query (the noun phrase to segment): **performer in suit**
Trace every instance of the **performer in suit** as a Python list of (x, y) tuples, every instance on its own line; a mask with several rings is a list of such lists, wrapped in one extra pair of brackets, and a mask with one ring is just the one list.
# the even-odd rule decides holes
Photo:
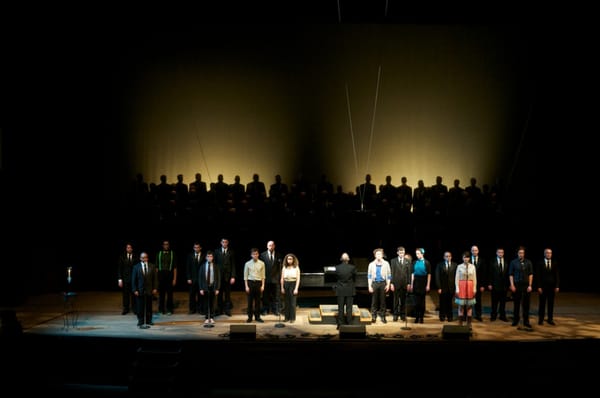
[(186, 279), (189, 290), (189, 305), (188, 314), (192, 314), (204, 311), (201, 307), (201, 298), (199, 294), (198, 274), (201, 264), (203, 264), (205, 260), (204, 253), (202, 253), (202, 248), (200, 242), (195, 242), (193, 245), (193, 250), (186, 258)]
[(477, 276), (478, 286), (475, 299), (476, 300), (473, 306), (474, 313), (473, 318), (478, 321), (482, 322), (482, 293), (484, 292), (487, 285), (487, 264), (485, 260), (479, 255), (479, 249), (477, 245), (473, 245), (471, 248), (471, 262), (475, 267)]
[(200, 295), (205, 298), (207, 305), (207, 312), (205, 316), (205, 323), (214, 323), (215, 309), (215, 299), (219, 294), (219, 288), (221, 284), (221, 275), (219, 267), (214, 263), (214, 252), (209, 250), (206, 254), (206, 259), (203, 265), (200, 269), (198, 279)]
[(132, 290), (138, 304), (137, 313), (138, 322), (136, 326), (140, 327), (144, 324), (148, 325), (152, 325), (152, 300), (158, 291), (158, 275), (156, 265), (148, 262), (148, 254), (143, 251), (140, 255), (140, 262), (134, 266), (132, 277)]
[(455, 293), (455, 277), (457, 265), (456, 262), (452, 261), (452, 256), (451, 252), (447, 251), (443, 255), (444, 259), (437, 266), (435, 270), (435, 279), (438, 292), (439, 302), (439, 320), (443, 322), (446, 320), (449, 322), (453, 321), (453, 306), (452, 304)]
[(539, 295), (538, 320), (538, 325), (542, 325), (547, 307), (547, 323), (551, 325), (555, 325), (553, 318), (555, 296), (559, 291), (559, 285), (560, 281), (559, 276), (559, 267), (557, 262), (552, 259), (552, 249), (547, 247), (544, 251), (544, 258), (537, 263), (534, 279), (536, 282)]
[(393, 314), (393, 321), (397, 321), (400, 315), (401, 321), (405, 321), (408, 292), (408, 286), (410, 285), (411, 265), (411, 261), (405, 254), (405, 249), (402, 245), (397, 248), (397, 257), (394, 257), (391, 261), (391, 284), (390, 288), (393, 293), (393, 304), (392, 308)]
[(352, 313), (354, 297), (356, 293), (355, 285), (357, 272), (355, 265), (349, 263), (350, 259), (349, 255), (347, 253), (343, 253), (340, 259), (341, 263), (336, 266), (336, 283), (334, 287), (337, 298), (338, 309), (337, 320), (337, 329), (342, 324), (352, 324)]
[(271, 240), (267, 242), (267, 250), (260, 253), (260, 259), (265, 263), (265, 286), (262, 299), (263, 303), (262, 314), (272, 313), (277, 316), (283, 309), (281, 305), (280, 288), (281, 271), (283, 259), (280, 253), (276, 252), (275, 248), (276, 248), (275, 242)]
[(138, 263), (139, 259), (138, 255), (134, 252), (132, 243), (126, 243), (124, 252), (119, 255), (117, 265), (118, 286), (122, 291), (122, 315), (126, 315), (132, 308), (135, 313), (137, 310), (137, 305), (135, 296), (133, 295), (132, 286), (132, 274), (134, 265)]
[(490, 263), (489, 272), (489, 280), (488, 289), (491, 295), (491, 315), (490, 320), (495, 321), (499, 315), (500, 320), (507, 322), (506, 312), (505, 310), (509, 285), (508, 270), (508, 265), (504, 257), (504, 250), (501, 246), (496, 249), (496, 258)]
[(219, 268), (221, 273), (221, 280), (220, 293), (217, 297), (217, 314), (225, 313), (227, 316), (231, 316), (231, 310), (233, 306), (231, 299), (231, 291), (236, 281), (236, 264), (235, 253), (229, 246), (229, 240), (226, 238), (221, 238), (221, 247), (215, 250), (214, 255), (215, 262)]

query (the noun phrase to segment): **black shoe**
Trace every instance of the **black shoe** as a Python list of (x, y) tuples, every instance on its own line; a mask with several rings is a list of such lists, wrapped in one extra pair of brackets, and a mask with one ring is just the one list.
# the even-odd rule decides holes
[(525, 322), (524, 327), (527, 328), (531, 329), (532, 327), (530, 323), (526, 323)]
[(143, 326), (142, 325), (142, 323), (138, 322), (137, 325), (139, 327)]
[(372, 318), (372, 323), (376, 323), (376, 318)]
[(447, 320), (449, 322), (453, 322), (453, 318), (452, 317), (448, 317)]
[(121, 314), (124, 315), (128, 314), (129, 312), (129, 310), (123, 310)]
[(543, 325), (543, 320), (539, 320), (538, 323), (538, 325)]
[(231, 312), (230, 311), (226, 311), (225, 314), (226, 315), (230, 317), (232, 316)]
[(477, 317), (475, 317), (476, 320), (480, 322), (483, 322), (483, 320), (481, 316)]
[(384, 317), (381, 319), (384, 324), (388, 323), (387, 322), (386, 318)]
[(406, 321), (406, 317), (402, 316), (401, 317), (401, 321)]
[(512, 322), (511, 326), (517, 326), (518, 324), (518, 322)]
[(196, 312), (197, 311), (190, 310), (189, 312), (188, 310), (188, 315), (195, 314)]
[(338, 323), (336, 326), (336, 330), (339, 330), (340, 326)]
[(251, 323), (252, 322), (252, 318), (248, 318), (246, 321), (246, 323)]
[(490, 320), (491, 322), (496, 321), (497, 318), (494, 316), (493, 316), (489, 318), (491, 319)]
[(555, 325), (555, 322), (552, 320), (548, 320), (547, 323), (551, 325)]
[(152, 322), (148, 322), (147, 325), (154, 325), (154, 323)]
[(499, 319), (504, 322), (508, 322), (509, 321), (504, 315), (502, 318), (502, 315)]
[(393, 316), (393, 320), (395, 323), (398, 319), (398, 316), (396, 315)]
[(256, 321), (260, 323), (264, 323), (264, 320), (261, 318), (257, 318)]

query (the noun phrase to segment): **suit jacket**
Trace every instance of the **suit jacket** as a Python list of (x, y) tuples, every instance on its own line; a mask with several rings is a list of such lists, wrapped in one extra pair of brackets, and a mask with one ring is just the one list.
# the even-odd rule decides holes
[(394, 286), (395, 289), (406, 289), (410, 282), (410, 277), (412, 272), (411, 267), (411, 263), (405, 256), (401, 262), (399, 257), (395, 257), (390, 261), (391, 271), (392, 277), (391, 282)]
[[(206, 277), (207, 272), (207, 268), (209, 265), (208, 261), (205, 261), (200, 268), (198, 275), (199, 290), (202, 290), (206, 291), (210, 290), (209, 282)], [(212, 290), (219, 290), (221, 285), (221, 273), (219, 268), (217, 264), (213, 262), (213, 281)]]
[(503, 258), (503, 270), (501, 273), (499, 262), (496, 256), (489, 265), (488, 272), (489, 272), (488, 279), (488, 285), (491, 285), (493, 291), (507, 291), (510, 285), (509, 276), (509, 262), (507, 262), (506, 258)]
[(205, 255), (201, 250), (200, 254), (200, 258), (198, 262), (195, 261), (195, 254), (197, 254), (193, 251), (187, 255), (186, 260), (186, 280), (191, 280), (195, 283), (199, 282), (198, 281), (198, 273), (201, 266), (205, 261)]
[(442, 292), (447, 293), (455, 293), (455, 278), (457, 263), (452, 261), (449, 264), (448, 270), (446, 270), (446, 261), (441, 261), (436, 267), (434, 276), (437, 289), (442, 289)]
[(357, 272), (355, 265), (347, 263), (342, 262), (336, 266), (336, 270), (335, 272), (337, 280), (334, 289), (335, 287), (336, 296), (354, 296), (356, 293), (355, 285)]
[(274, 254), (274, 260), (271, 262), (268, 250), (260, 253), (260, 258), (265, 264), (265, 283), (272, 283), (279, 284), (280, 282), (281, 272), (283, 261), (282, 255), (275, 251)]
[(125, 283), (131, 283), (131, 281), (134, 265), (139, 262), (139, 258), (137, 254), (132, 253), (132, 259), (130, 263), (128, 259), (127, 252), (123, 252), (118, 259), (118, 268), (117, 273), (118, 279), (120, 279)]
[(155, 264), (148, 262), (148, 271), (146, 275), (144, 275), (142, 267), (142, 262), (138, 262), (133, 268), (132, 281), (132, 292), (138, 291), (140, 295), (151, 295), (153, 290), (158, 290), (158, 277), (157, 268)]
[(224, 283), (229, 283), (229, 279), (236, 278), (236, 269), (235, 252), (231, 248), (227, 248), (226, 254), (224, 254), (222, 248), (214, 249), (214, 261), (219, 267), (221, 271), (221, 276)]
[(555, 260), (551, 258), (551, 268), (549, 271), (546, 266), (546, 261), (547, 260), (543, 259), (536, 263), (534, 273), (534, 282), (537, 288), (548, 289), (554, 289), (559, 287), (560, 280), (559, 275), (559, 263)]

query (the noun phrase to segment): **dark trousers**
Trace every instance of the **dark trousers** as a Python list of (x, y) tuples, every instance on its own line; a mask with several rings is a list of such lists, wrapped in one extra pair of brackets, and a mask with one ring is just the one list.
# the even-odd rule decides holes
[(338, 311), (337, 320), (338, 325), (346, 324), (348, 325), (352, 324), (352, 318), (353, 320), (352, 312), (353, 306), (354, 296), (337, 296)]
[(504, 290), (493, 289), (491, 292), (491, 318), (492, 320), (497, 318), (499, 315), (501, 319), (506, 317), (505, 306), (506, 308), (506, 291)]
[(256, 319), (260, 319), (261, 311), (261, 281), (248, 281), (249, 292), (247, 294), (247, 313), (248, 319), (252, 319), (253, 314)]
[(380, 317), (385, 319), (386, 311), (386, 294), (385, 290), (386, 282), (373, 282), (372, 284), (373, 290), (371, 304), (371, 315), (374, 320), (379, 312)]
[(217, 309), (218, 313), (229, 313), (233, 307), (231, 297), (232, 286), (230, 283), (231, 276), (227, 276), (222, 278), (221, 288), (217, 297)]
[(137, 299), (137, 312), (138, 324), (147, 324), (151, 323), (152, 319), (152, 308), (153, 296), (151, 295), (141, 294)]
[(407, 294), (408, 292), (406, 288), (396, 288), (393, 293), (393, 313), (395, 316), (399, 316), (404, 320), (406, 314)]
[(522, 311), (522, 316), (524, 325), (529, 325), (530, 295), (526, 290), (521, 289), (517, 289), (513, 294), (513, 298), (514, 310), (513, 308), (514, 317), (513, 322), (518, 323), (521, 318), (521, 309)]
[(478, 319), (482, 317), (482, 292), (478, 287), (475, 296), (475, 298), (476, 302), (473, 307), (474, 311), (474, 315), (473, 313), (474, 318)]
[(538, 317), (539, 321), (543, 321), (545, 314), (547, 306), (547, 317), (548, 321), (553, 321), (553, 315), (555, 296), (555, 289), (552, 287), (542, 288), (542, 293), (539, 294)]
[(193, 281), (189, 286), (188, 284), (189, 290), (189, 312), (194, 313), (201, 311), (201, 300), (199, 292), (199, 285), (197, 281)]
[(122, 303), (123, 311), (129, 312), (131, 308), (137, 313), (137, 308), (136, 297), (133, 293), (131, 287), (131, 282), (123, 282), (122, 295)]
[(453, 307), (452, 303), (453, 303), (454, 292), (441, 291), (443, 292), (439, 294), (439, 319), (443, 321), (446, 319), (450, 321), (453, 319)]
[(173, 275), (173, 271), (158, 271), (158, 283), (159, 296), (158, 311), (162, 313), (167, 312), (173, 312), (174, 306), (174, 298)]
[(205, 319), (209, 319), (214, 317), (216, 315), (215, 313), (216, 309), (215, 306), (216, 302), (215, 298), (215, 289), (213, 285), (206, 290), (204, 290), (204, 295), (203, 295), (206, 305), (206, 310)]
[(296, 315), (297, 297), (294, 293), (296, 282), (294, 281), (284, 281), (284, 299), (285, 307), (283, 312), (284, 314), (284, 319), (292, 321), (296, 321)]
[(280, 284), (272, 282), (265, 282), (265, 288), (263, 294), (263, 302), (262, 313), (269, 313), (278, 314), (282, 309), (280, 297)]

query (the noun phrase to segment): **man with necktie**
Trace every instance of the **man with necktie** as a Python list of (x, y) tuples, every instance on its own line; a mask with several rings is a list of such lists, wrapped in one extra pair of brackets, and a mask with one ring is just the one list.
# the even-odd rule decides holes
[(153, 296), (157, 295), (158, 287), (158, 278), (156, 265), (148, 261), (148, 255), (145, 251), (140, 254), (140, 262), (134, 266), (132, 277), (132, 290), (138, 304), (137, 313), (138, 322), (137, 326), (142, 327), (145, 325), (153, 325), (152, 318), (152, 306)]
[(551, 325), (556, 325), (553, 319), (555, 295), (559, 292), (559, 271), (558, 264), (552, 257), (552, 248), (545, 248), (544, 253), (544, 258), (536, 265), (536, 272), (534, 276), (534, 281), (536, 281), (537, 289), (539, 295), (538, 306), (538, 325), (542, 325), (544, 320), (545, 315), (547, 315), (547, 323)]

